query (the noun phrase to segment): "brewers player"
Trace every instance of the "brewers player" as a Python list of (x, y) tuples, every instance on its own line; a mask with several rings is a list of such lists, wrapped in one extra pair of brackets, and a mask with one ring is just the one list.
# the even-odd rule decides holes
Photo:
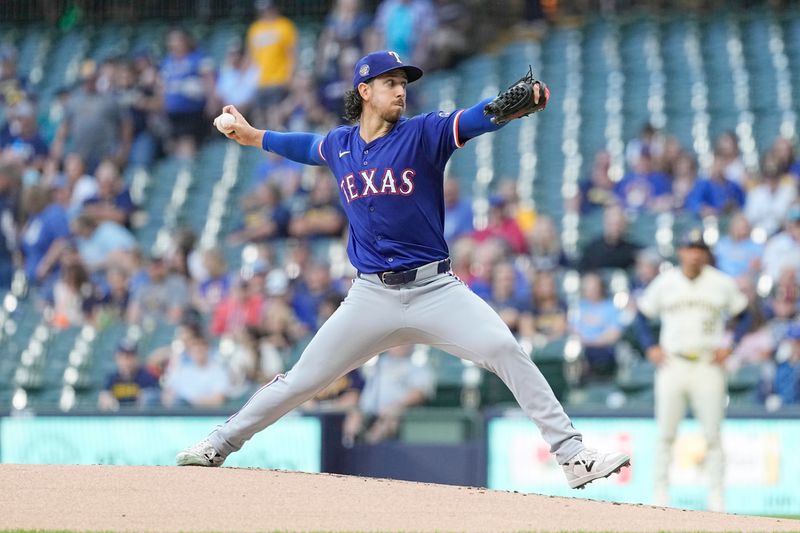
[[(644, 291), (637, 303), (639, 311), (639, 335), (648, 357), (657, 367), (655, 381), (655, 410), (659, 433), (655, 477), (655, 504), (668, 505), (668, 473), (677, 427), (686, 414), (687, 401), (691, 406), (694, 416), (702, 426), (706, 442), (705, 465), (710, 479), (709, 510), (722, 511), (724, 506), (723, 479), (724, 462), (720, 433), (726, 399), (726, 379), (723, 363), (733, 350), (725, 342), (725, 322), (734, 316), (740, 319), (734, 340), (738, 340), (747, 329), (747, 297), (741, 293), (732, 277), (710, 266), (711, 253), (699, 230), (693, 230), (680, 242), (678, 267), (659, 274)], [(644, 317), (661, 320), (660, 338), (658, 344), (653, 340)]]
[[(345, 97), (347, 118), (357, 124), (335, 128), (325, 136), (306, 133), (281, 133), (254, 129), (232, 105), (223, 109), (237, 117), (232, 131), (225, 135), (243, 145), (258, 146), (304, 164), (329, 166), (337, 182), (341, 201), (349, 220), (348, 256), (358, 273), (344, 302), (322, 326), (294, 367), (257, 391), (241, 409), (205, 439), (176, 455), (178, 465), (218, 466), (250, 438), (345, 373), (362, 365), (377, 353), (402, 344), (424, 343), (437, 347), (496, 373), (510, 388), (523, 410), (535, 422), (564, 470), (571, 488), (579, 488), (596, 479), (609, 476), (629, 464), (629, 457), (620, 453), (601, 453), (586, 447), (547, 382), (497, 314), (451, 273), (447, 247), (443, 235), (443, 176), (445, 165), (453, 152), (473, 137), (496, 130), (508, 120), (543, 109), (549, 92), (529, 75), (494, 100), (488, 99), (470, 108), (452, 113), (431, 113), (404, 118), (407, 84), (423, 76), (420, 68), (404, 63), (396, 52), (382, 51), (367, 55), (356, 64), (352, 90)], [(503, 94), (526, 99), (511, 115), (499, 109)]]

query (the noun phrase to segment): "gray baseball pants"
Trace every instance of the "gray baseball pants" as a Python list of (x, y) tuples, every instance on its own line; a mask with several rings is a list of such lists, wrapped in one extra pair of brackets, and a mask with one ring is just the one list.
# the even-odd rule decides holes
[(498, 375), (511, 391), (526, 415), (535, 422), (559, 463), (565, 463), (584, 448), (581, 435), (573, 426), (546, 380), (505, 324), (490, 306), (451, 273), (436, 274), (436, 263), (420, 267), (416, 281), (400, 286), (385, 286), (375, 274), (360, 274), (340, 307), (321, 327), (292, 369), (258, 390), (242, 408), (209, 436), (210, 444), (224, 456), (240, 449), (247, 440), (314, 395), (343, 374), (362, 365), (375, 355), (397, 345), (417, 343), (430, 345), (472, 362)]

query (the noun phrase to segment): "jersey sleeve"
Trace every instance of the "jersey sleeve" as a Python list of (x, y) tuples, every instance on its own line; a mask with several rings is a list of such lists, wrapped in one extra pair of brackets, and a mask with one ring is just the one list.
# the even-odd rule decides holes
[(456, 149), (462, 147), (463, 143), (458, 134), (458, 125), (463, 109), (452, 113), (442, 112), (434, 112), (422, 115), (420, 127), (421, 131), (422, 147), (430, 162), (442, 169), (450, 157)]
[(664, 273), (655, 278), (646, 288), (637, 301), (637, 306), (640, 312), (650, 319), (656, 319), (660, 312), (664, 281)]

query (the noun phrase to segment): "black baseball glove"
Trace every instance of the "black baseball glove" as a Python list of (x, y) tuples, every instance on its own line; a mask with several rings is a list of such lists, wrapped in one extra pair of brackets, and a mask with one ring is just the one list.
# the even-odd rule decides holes
[(528, 73), (522, 78), (500, 93), (489, 103), (484, 108), (484, 115), (492, 115), (491, 121), (496, 124), (501, 125), (518, 118), (540, 111), (545, 108), (550, 95), (549, 90), (543, 82), (534, 79), (531, 66)]

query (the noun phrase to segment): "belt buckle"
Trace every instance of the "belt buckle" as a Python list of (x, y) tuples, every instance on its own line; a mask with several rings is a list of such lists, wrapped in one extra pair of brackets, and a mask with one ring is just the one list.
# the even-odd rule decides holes
[(388, 285), (385, 279), (385, 277), (386, 275), (392, 273), (387, 271), (388, 272), (383, 272), (379, 274), (379, 277), (381, 281), (384, 285)]

